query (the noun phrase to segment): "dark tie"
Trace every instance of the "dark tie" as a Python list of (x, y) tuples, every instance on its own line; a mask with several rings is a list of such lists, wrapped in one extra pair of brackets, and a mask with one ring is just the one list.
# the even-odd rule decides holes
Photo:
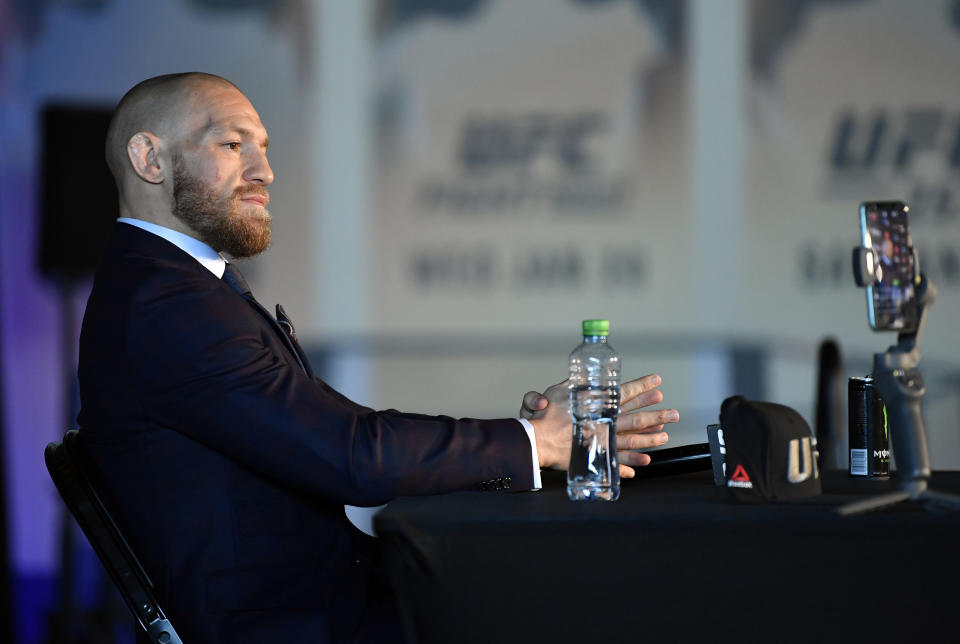
[(252, 293), (245, 279), (238, 269), (231, 263), (227, 263), (225, 269), (222, 279), (234, 290), (246, 299), (252, 299)]
[(233, 263), (227, 263), (222, 277), (223, 281), (250, 303), (268, 322), (278, 334), (293, 355), (304, 372), (312, 378), (313, 374), (305, 355), (297, 340), (292, 322), (283, 309), (281, 305), (277, 304), (277, 318), (273, 317), (253, 296), (248, 284), (242, 274)]

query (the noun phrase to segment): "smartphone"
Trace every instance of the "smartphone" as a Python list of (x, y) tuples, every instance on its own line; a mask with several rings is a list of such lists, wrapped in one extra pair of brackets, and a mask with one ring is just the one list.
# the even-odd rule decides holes
[(869, 324), (876, 331), (912, 332), (916, 330), (918, 319), (915, 291), (919, 273), (917, 258), (910, 236), (908, 224), (908, 205), (899, 201), (863, 202), (860, 207), (861, 246), (874, 251), (876, 282), (866, 287), (866, 294)]

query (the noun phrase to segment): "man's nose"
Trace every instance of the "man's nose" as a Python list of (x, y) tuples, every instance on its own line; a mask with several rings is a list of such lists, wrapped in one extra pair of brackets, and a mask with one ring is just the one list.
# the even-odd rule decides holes
[(272, 184), (274, 180), (274, 175), (265, 152), (258, 151), (253, 153), (250, 162), (245, 171), (243, 177), (245, 180), (258, 183), (265, 186)]

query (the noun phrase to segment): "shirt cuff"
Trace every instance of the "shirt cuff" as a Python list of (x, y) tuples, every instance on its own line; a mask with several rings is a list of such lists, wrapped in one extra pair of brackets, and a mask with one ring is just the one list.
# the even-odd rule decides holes
[(530, 442), (532, 459), (533, 477), (533, 485), (532, 489), (537, 490), (542, 488), (539, 462), (534, 429), (531, 423), (527, 420), (522, 418), (517, 418), (526, 431)]

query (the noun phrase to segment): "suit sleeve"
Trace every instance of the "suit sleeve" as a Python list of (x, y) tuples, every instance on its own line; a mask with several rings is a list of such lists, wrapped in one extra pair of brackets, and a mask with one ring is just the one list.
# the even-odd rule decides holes
[(475, 486), (486, 481), (512, 479), (514, 489), (531, 489), (533, 482), (530, 445), (524, 428), (514, 419), (486, 420), (379, 411), (357, 405), (290, 364), (270, 343), (250, 304), (225, 287), (179, 284), (149, 289), (153, 296), (135, 303), (124, 344), (131, 365), (136, 365), (138, 399), (144, 414), (290, 487), (341, 503), (363, 506), (380, 504), (398, 496), (441, 493)]

